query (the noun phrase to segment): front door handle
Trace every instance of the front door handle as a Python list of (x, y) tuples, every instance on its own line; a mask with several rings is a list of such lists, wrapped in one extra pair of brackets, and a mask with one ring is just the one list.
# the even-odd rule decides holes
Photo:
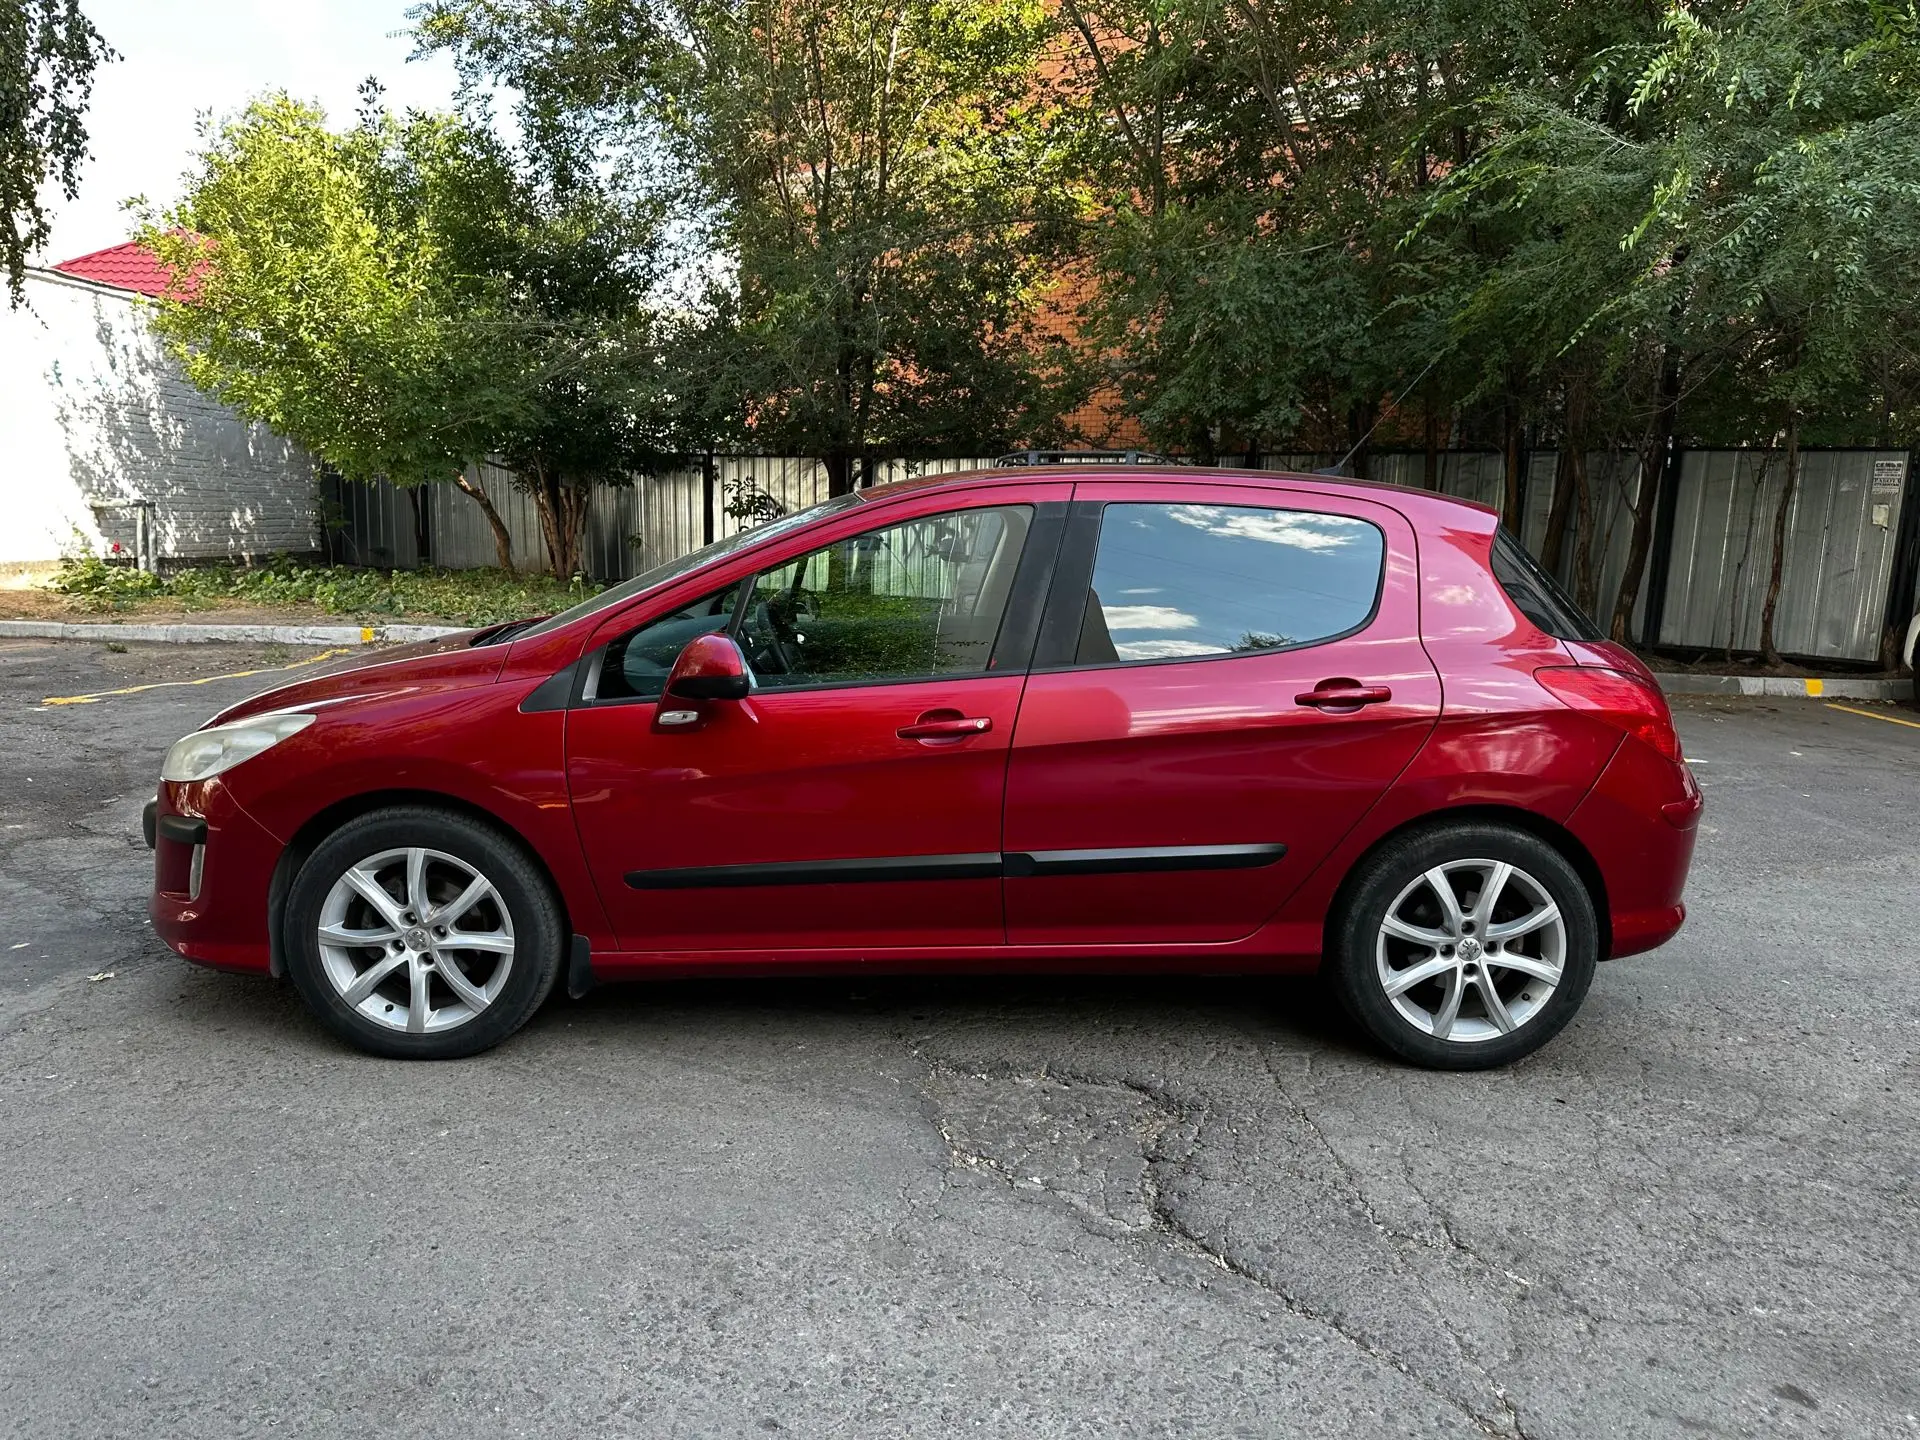
[(992, 727), (991, 717), (966, 717), (955, 711), (930, 711), (920, 716), (914, 723), (901, 727), (896, 733), (902, 739), (925, 741), (957, 740), (989, 732)]
[(1356, 710), (1367, 705), (1390, 702), (1393, 696), (1390, 687), (1383, 685), (1367, 685), (1351, 679), (1340, 678), (1320, 682), (1313, 690), (1296, 695), (1295, 704), (1326, 710)]

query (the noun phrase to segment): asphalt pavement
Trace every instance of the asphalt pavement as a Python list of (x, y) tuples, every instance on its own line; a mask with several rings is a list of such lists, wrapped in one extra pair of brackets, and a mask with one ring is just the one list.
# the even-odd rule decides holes
[(1915, 710), (1806, 701), (1686, 700), (1679, 725), (1709, 797), (1684, 932), (1664, 950), (1602, 966), (1582, 1016), (1542, 1054), (1495, 1074), (1434, 1075), (1371, 1052), (1308, 983), (1210, 979), (781, 981), (610, 987), (548, 1008), (500, 1051), (453, 1065), (383, 1063), (343, 1049), (307, 1018), (287, 985), (201, 971), (170, 956), (144, 923), (150, 863), (137, 823), (167, 743), (275, 674), (183, 683), (305, 658), (257, 649), (0, 642), (0, 1431), (0, 1436), (1007, 1436), (1920, 1436), (1920, 826), (1920, 723)]

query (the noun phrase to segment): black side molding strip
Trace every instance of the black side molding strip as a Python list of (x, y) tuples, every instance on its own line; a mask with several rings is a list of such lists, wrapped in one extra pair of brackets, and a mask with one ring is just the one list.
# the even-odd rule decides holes
[(627, 872), (624, 883), (636, 890), (660, 890), (963, 879), (1246, 869), (1275, 864), (1287, 853), (1284, 843), (1213, 846), (1150, 847), (894, 857), (660, 869)]
[(996, 853), (936, 855), (680, 868), (627, 872), (625, 884), (636, 889), (728, 888), (806, 884), (997, 878), (1002, 872), (1002, 857)]
[(1273, 843), (1210, 846), (1140, 847), (1007, 853), (1004, 857), (1004, 874), (1014, 877), (1251, 869), (1276, 863), (1288, 852), (1285, 844)]

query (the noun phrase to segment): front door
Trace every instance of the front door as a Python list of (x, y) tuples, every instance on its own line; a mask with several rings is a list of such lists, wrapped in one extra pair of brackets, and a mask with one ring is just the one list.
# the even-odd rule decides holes
[(1250, 935), (1333, 848), (1413, 758), (1439, 715), (1439, 679), (1418, 637), (1417, 572), (1411, 526), (1387, 505), (1275, 489), (1174, 483), (1079, 485), (1010, 755), (1004, 838), (1008, 940), (1014, 944), (1224, 943)]
[[(583, 847), (623, 948), (635, 951), (810, 951), (1003, 943), (999, 832), (1006, 766), (1034, 625), (1068, 490), (1064, 483), (972, 492), (943, 509), (786, 555), (760, 572), (607, 640), (592, 693), (569, 714), (567, 739), (572, 800)], [(754, 690), (744, 702), (707, 702), (697, 728), (656, 731), (652, 722), (666, 668), (692, 633), (723, 628), (737, 637), (754, 672)]]

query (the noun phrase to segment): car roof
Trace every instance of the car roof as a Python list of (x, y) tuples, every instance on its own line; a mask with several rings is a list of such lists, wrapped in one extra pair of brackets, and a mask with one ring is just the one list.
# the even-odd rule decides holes
[(1465, 511), (1498, 518), (1499, 511), (1480, 502), (1413, 487), (1352, 478), (1284, 471), (1175, 466), (1147, 464), (1062, 463), (1049, 465), (995, 468), (916, 477), (882, 484), (861, 491), (862, 496), (876, 501), (939, 488), (958, 488), (1020, 480), (1119, 483), (1131, 480), (1201, 484), (1238, 484), (1311, 491), (1328, 495), (1387, 500), (1408, 511), (1434, 515)]

